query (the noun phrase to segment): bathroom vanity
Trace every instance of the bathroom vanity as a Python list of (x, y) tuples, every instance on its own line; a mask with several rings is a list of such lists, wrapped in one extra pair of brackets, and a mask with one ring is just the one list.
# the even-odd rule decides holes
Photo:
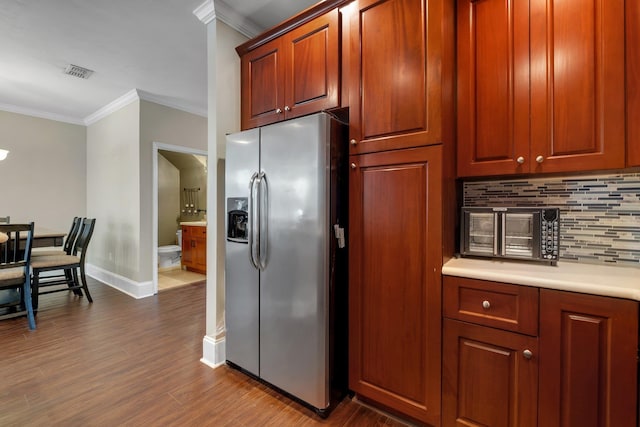
[(207, 223), (204, 221), (195, 221), (191, 222), (181, 222), (182, 236), (182, 267), (188, 270), (203, 274), (206, 274), (206, 237)]

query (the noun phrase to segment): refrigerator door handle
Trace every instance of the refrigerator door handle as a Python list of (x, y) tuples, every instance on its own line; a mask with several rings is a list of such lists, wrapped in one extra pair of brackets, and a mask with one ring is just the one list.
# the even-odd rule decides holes
[(256, 224), (256, 219), (257, 215), (255, 214), (256, 206), (255, 199), (256, 179), (258, 178), (258, 174), (256, 171), (252, 176), (250, 180), (249, 187), (248, 209), (249, 219), (249, 231), (248, 235), (249, 251), (249, 258), (252, 265), (257, 269), (259, 268), (256, 258), (254, 254), (255, 250), (255, 234), (257, 229)]
[(265, 270), (268, 256), (268, 208), (269, 204), (268, 183), (265, 172), (261, 172), (258, 177), (258, 182), (260, 198), (259, 215), (259, 232), (258, 253), (259, 251), (258, 264), (260, 270)]

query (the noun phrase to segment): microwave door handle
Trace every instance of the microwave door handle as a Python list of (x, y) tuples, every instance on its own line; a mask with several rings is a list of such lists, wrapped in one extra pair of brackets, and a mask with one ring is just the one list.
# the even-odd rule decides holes
[(502, 256), (506, 256), (506, 212), (501, 215), (501, 254)]
[(498, 248), (499, 230), (498, 223), (499, 215), (498, 213), (494, 213), (494, 222), (493, 220), (494, 228), (493, 248), (493, 252), (494, 256), (498, 255)]

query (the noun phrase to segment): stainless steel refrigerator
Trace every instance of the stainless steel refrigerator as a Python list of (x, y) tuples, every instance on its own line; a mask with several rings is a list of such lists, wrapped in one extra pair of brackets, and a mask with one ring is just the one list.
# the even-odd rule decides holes
[(344, 228), (347, 223), (346, 127), (328, 113), (320, 113), (226, 136), (226, 262), (225, 269), (226, 357), (228, 364), (243, 370), (313, 407), (323, 416), (346, 390), (347, 348), (347, 253)]

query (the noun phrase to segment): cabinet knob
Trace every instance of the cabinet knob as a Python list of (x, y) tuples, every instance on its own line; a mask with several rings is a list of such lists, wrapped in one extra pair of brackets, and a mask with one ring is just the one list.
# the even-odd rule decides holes
[(533, 353), (528, 349), (527, 349), (523, 351), (523, 356), (524, 358), (529, 360), (533, 357)]
[(521, 156), (517, 158), (516, 161), (519, 164), (523, 164), (525, 162), (525, 158)]
[(351, 166), (350, 164), (351, 169), (356, 169), (357, 165), (355, 163), (351, 163)]
[(277, 114), (281, 114), (282, 112), (283, 111), (279, 108), (277, 108), (276, 111)]
[(350, 144), (354, 146), (357, 145), (357, 141), (355, 139), (351, 139), (350, 142)]
[(483, 309), (488, 310), (491, 306), (490, 302), (488, 300), (484, 300), (482, 303), (482, 305)]
[(535, 159), (537, 163), (542, 163), (544, 161), (544, 157), (540, 155), (535, 158), (537, 159)]
[(288, 112), (292, 110), (291, 109), (289, 106), (285, 106), (284, 110)]

